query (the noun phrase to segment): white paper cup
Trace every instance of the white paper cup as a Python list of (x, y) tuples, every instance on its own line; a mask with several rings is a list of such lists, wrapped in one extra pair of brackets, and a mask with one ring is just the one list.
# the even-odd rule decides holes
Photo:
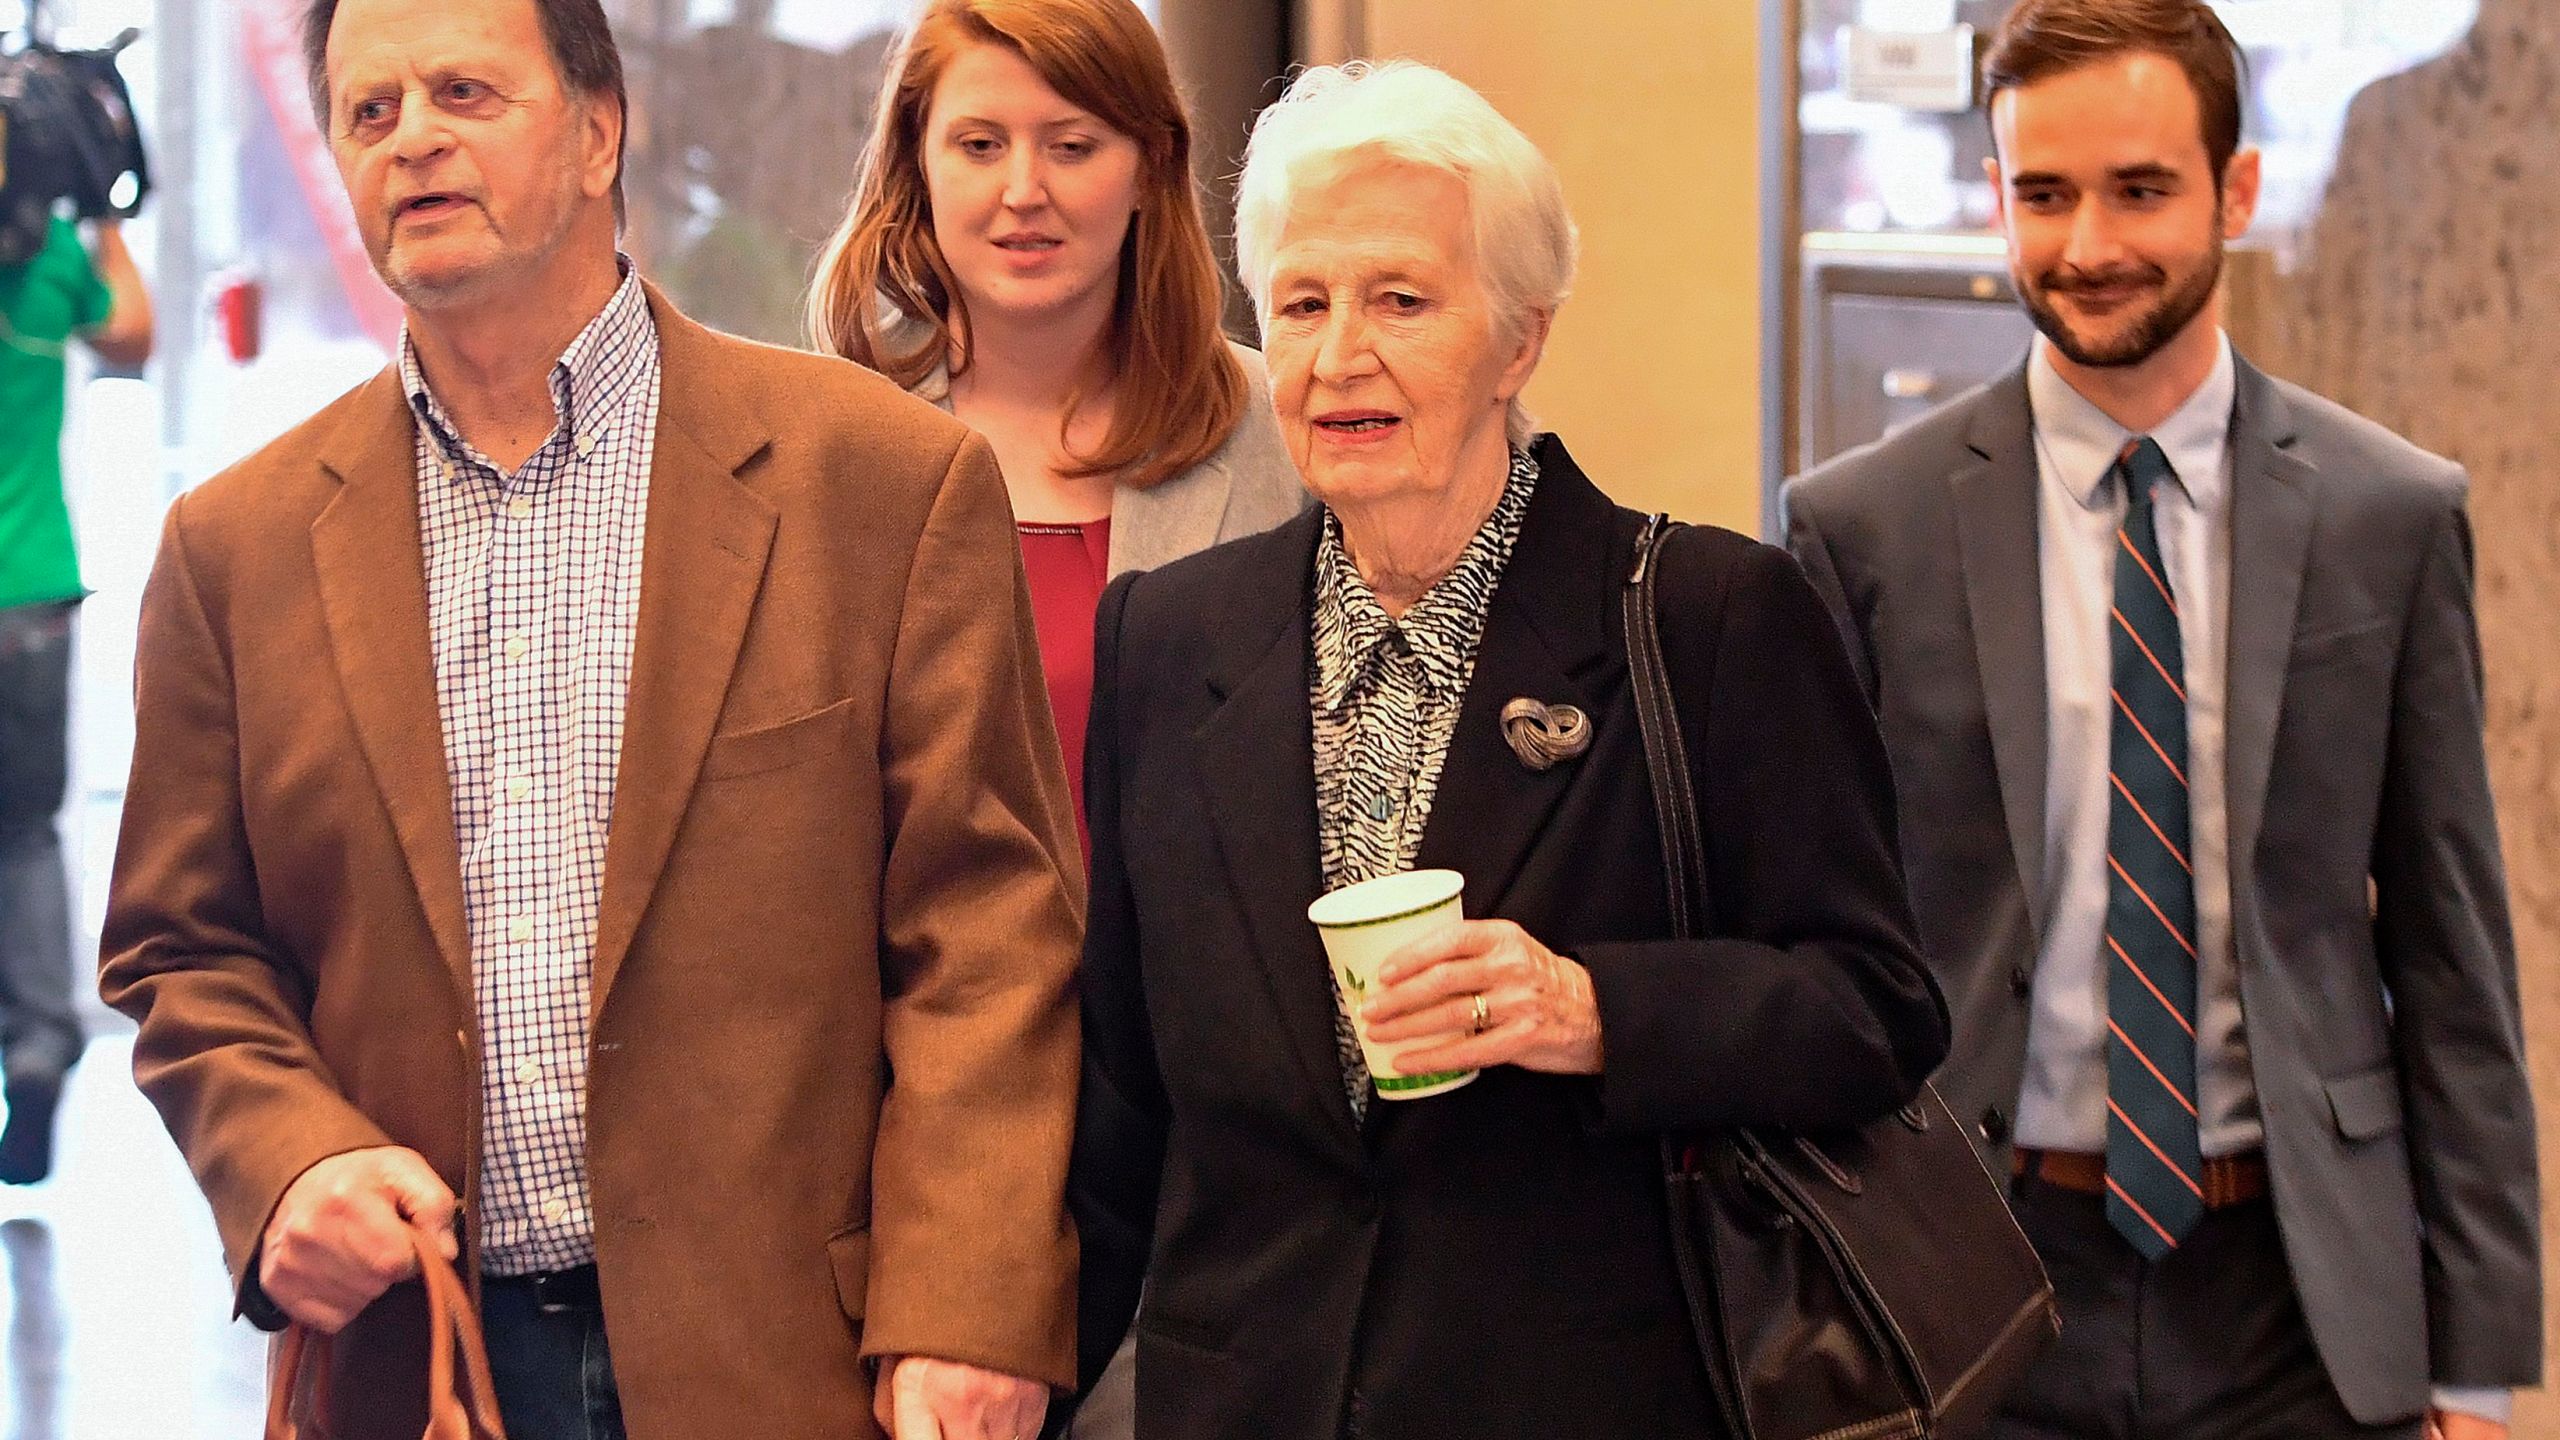
[(1463, 1086), (1478, 1076), (1476, 1069), (1407, 1075), (1395, 1064), (1397, 1052), (1438, 1043), (1438, 1038), (1406, 1041), (1389, 1050), (1372, 1044), (1361, 1008), (1376, 987), (1380, 964), (1399, 948), (1461, 919), (1462, 874), (1443, 869), (1402, 872), (1359, 882), (1328, 893), (1311, 904), (1307, 914), (1322, 936), (1335, 986), (1353, 1025), (1375, 1088), (1381, 1098), (1403, 1100), (1437, 1094)]

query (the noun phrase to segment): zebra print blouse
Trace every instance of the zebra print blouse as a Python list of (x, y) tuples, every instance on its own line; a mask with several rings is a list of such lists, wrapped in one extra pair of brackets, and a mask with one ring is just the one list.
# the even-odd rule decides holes
[[(1401, 619), (1389, 615), (1352, 562), (1334, 516), (1327, 514), (1314, 561), (1310, 695), (1314, 728), (1314, 765), (1323, 875), (1328, 890), (1411, 867), (1417, 854), (1497, 585), (1515, 545), (1539, 471), (1532, 455), (1515, 448), (1503, 495), (1454, 565)], [(1364, 1115), (1370, 1079), (1337, 993), (1337, 1040), (1354, 1112)]]

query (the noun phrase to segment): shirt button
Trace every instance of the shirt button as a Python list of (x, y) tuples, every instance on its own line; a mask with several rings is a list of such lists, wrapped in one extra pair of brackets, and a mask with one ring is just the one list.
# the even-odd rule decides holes
[(531, 501), (527, 498), (519, 496), (508, 501), (507, 512), (511, 518), (520, 520), (530, 517), (533, 508)]
[(1368, 812), (1372, 819), (1385, 820), (1394, 810), (1394, 801), (1383, 793), (1373, 797), (1368, 807)]
[(511, 800), (520, 801), (527, 799), (533, 789), (529, 777), (519, 775), (510, 778), (507, 783), (507, 794)]
[(520, 1085), (531, 1085), (541, 1077), (541, 1067), (539, 1061), (529, 1058), (519, 1062), (514, 1068), (513, 1073), (514, 1078)]
[(597, 439), (593, 434), (588, 434), (577, 437), (575, 448), (578, 454), (582, 457), (590, 455), (597, 445)]
[(534, 932), (534, 919), (528, 915), (519, 915), (510, 920), (508, 930), (510, 939), (517, 942), (523, 942), (531, 939)]
[(520, 634), (508, 636), (504, 644), (504, 653), (509, 660), (522, 660), (529, 654), (530, 646), (526, 637)]
[(562, 1223), (569, 1213), (569, 1201), (564, 1197), (556, 1195), (546, 1200), (541, 1207), (541, 1213), (546, 1221), (555, 1225)]
[(2013, 995), (2022, 999), (2028, 996), (2032, 989), (2032, 976), (2024, 966), (2016, 966), (2011, 969), (2009, 980)]
[(2010, 1119), (2001, 1108), (1994, 1106), (1984, 1110), (1977, 1130), (1981, 1138), (1994, 1145), (2005, 1143), (2010, 1135)]

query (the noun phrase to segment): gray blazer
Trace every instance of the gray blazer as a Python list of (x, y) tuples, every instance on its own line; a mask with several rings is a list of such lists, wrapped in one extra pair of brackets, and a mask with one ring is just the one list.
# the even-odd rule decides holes
[[(2482, 677), (2463, 471), (2339, 407), (2240, 363), (2235, 404), (2227, 762), (2233, 923), (2247, 1036), (2286, 1255), (2318, 1349), (2347, 1408), (2365, 1424), (2409, 1417), (2425, 1406), (2429, 1385), (2500, 1387), (2537, 1383), (2541, 1344), (2536, 1151), (2506, 896), (2483, 745)], [(2024, 367), (1786, 486), (1787, 542), (1834, 607), (1887, 741), (1901, 801), (1902, 844), (1923, 941), (1954, 1011), (1954, 1047), (1938, 1083), (2004, 1175), (2008, 1119), (2020, 1088), (2043, 903), (2046, 740), (2035, 461)]]
[[(1243, 414), (1222, 447), (1194, 467), (1144, 490), (1121, 486), (1115, 489), (1108, 557), (1109, 575), (1154, 568), (1222, 542), (1261, 533), (1295, 516), (1312, 501), (1278, 431), (1261, 352), (1228, 341), (1248, 380), (1249, 395)], [(939, 368), (916, 384), (913, 393), (949, 411), (949, 381)]]

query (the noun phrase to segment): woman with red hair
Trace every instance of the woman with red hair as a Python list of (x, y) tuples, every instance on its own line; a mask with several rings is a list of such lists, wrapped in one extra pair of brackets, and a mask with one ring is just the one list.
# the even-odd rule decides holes
[(1219, 276), (1192, 182), (1190, 132), (1160, 39), (1131, 0), (932, 0), (893, 61), (853, 206), (822, 259), (808, 303), (813, 342), (876, 370), (969, 423), (995, 446), (1016, 515), (1056, 720), (1081, 818), (1083, 740), (1092, 674), (1092, 617), (1107, 579), (1272, 527), (1308, 503), (1270, 411), (1259, 355), (1222, 335)]

